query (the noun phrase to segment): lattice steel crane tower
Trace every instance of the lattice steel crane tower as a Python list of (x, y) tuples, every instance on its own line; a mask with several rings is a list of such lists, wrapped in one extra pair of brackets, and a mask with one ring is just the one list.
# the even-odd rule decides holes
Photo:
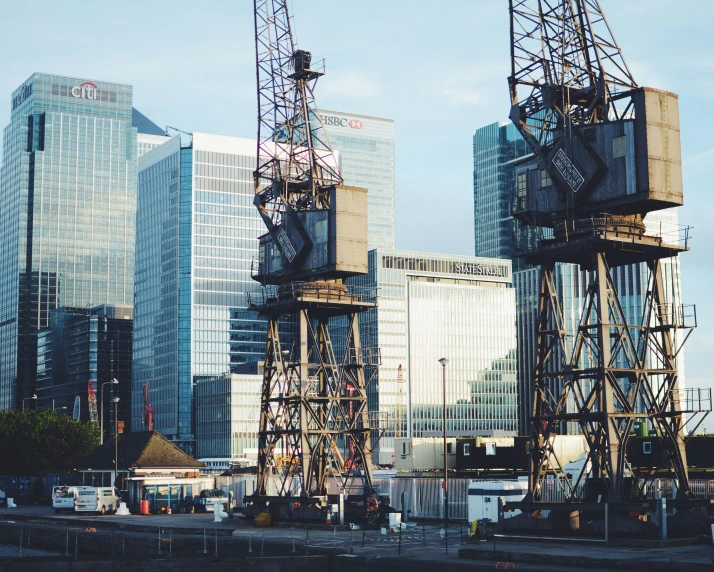
[[(364, 366), (378, 364), (379, 352), (361, 347), (357, 314), (375, 306), (377, 293), (346, 286), (343, 279), (367, 272), (367, 190), (343, 185), (337, 161), (315, 106), (314, 87), (323, 72), (311, 67), (311, 54), (296, 47), (286, 0), (254, 0), (258, 109), (258, 143), (254, 201), (269, 232), (260, 237), (258, 273), (253, 277), (262, 284), (261, 290), (248, 296), (249, 307), (268, 319), (268, 335), (261, 396), (257, 488), (254, 495), (245, 498), (254, 513), (268, 504), (274, 517), (325, 520), (331, 500), (328, 495), (368, 493), (371, 489), (370, 436)], [(329, 319), (342, 315), (346, 322), (344, 353), (336, 356)], [(293, 345), (282, 345), (278, 324), (284, 316), (292, 316), (298, 329)]]
[[(517, 167), (513, 215), (540, 233), (539, 239), (526, 250), (526, 262), (542, 266), (531, 431), (530, 501), (541, 501), (548, 473), (562, 475), (568, 501), (604, 499), (615, 503), (638, 498), (640, 489), (629, 474), (624, 451), (635, 420), (641, 420), (660, 436), (667, 463), (678, 480), (680, 498), (691, 498), (685, 451), (685, 414), (692, 419), (712, 408), (697, 391), (680, 392), (677, 363), (681, 345), (675, 342), (675, 329), (694, 327), (684, 307), (666, 302), (661, 260), (688, 250), (686, 238), (648, 235), (643, 218), (646, 213), (683, 204), (678, 98), (674, 93), (637, 86), (597, 0), (509, 0), (511, 27), (511, 118), (535, 156)], [(576, 263), (589, 272), (580, 324), (573, 337), (567, 334), (553, 273), (556, 262)], [(610, 269), (643, 261), (649, 266), (649, 283), (642, 301), (642, 314), (635, 324), (628, 322)], [(566, 423), (578, 424), (588, 444), (588, 457), (579, 476), (565, 479), (552, 440)], [(655, 465), (644, 481), (654, 477)]]

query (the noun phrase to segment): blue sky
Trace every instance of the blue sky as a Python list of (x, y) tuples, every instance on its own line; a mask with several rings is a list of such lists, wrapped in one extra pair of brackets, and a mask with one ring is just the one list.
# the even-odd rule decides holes
[[(298, 46), (313, 52), (314, 59), (326, 58), (327, 74), (318, 87), (317, 100), (320, 107), (395, 119), (397, 143), (397, 247), (413, 250), (473, 254), (472, 177), (472, 134), (477, 127), (507, 118), (509, 103), (506, 79), (510, 69), (507, 0), (451, 0), (447, 2), (409, 0), (292, 0)], [(256, 110), (252, 2), (248, 0), (190, 2), (161, 0), (119, 2), (34, 0), (31, 4), (8, 2), (2, 12), (0, 103), (0, 126), (9, 123), (10, 93), (35, 71), (133, 84), (135, 106), (161, 126), (169, 124), (185, 130), (255, 138)], [(680, 223), (694, 226), (691, 252), (682, 256), (684, 302), (697, 304), (699, 327), (689, 341), (685, 352), (687, 385), (712, 387), (714, 379), (710, 359), (714, 349), (714, 305), (709, 297), (714, 290), (714, 199), (710, 173), (714, 155), (714, 123), (709, 109), (714, 105), (714, 35), (711, 31), (714, 5), (700, 0), (600, 0), (637, 83), (679, 93), (686, 205), (680, 210)], [(714, 414), (708, 426), (714, 429)]]

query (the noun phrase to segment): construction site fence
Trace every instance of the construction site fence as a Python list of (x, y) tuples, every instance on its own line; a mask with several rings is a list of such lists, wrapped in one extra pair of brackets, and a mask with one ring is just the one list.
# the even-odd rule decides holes
[[(375, 479), (374, 484), (378, 493), (389, 497), (390, 505), (401, 512), (403, 508), (402, 503), (402, 493), (406, 493), (407, 508), (410, 516), (416, 518), (439, 519), (444, 517), (442, 478), (392, 478), (390, 479)], [(449, 480), (449, 518), (457, 520), (468, 520), (468, 487), (472, 479), (455, 478)], [(256, 475), (236, 475), (216, 478), (217, 488), (233, 492), (234, 508), (244, 508), (243, 498), (256, 490)], [(656, 479), (645, 484), (641, 481), (644, 488), (644, 496), (649, 499), (673, 498), (677, 489), (676, 479)], [(570, 493), (570, 489), (564, 479), (547, 479), (542, 494), (542, 500), (549, 502), (565, 502)], [(695, 479), (690, 481), (690, 487), (696, 498), (703, 499), (714, 499), (714, 480)], [(269, 483), (267, 495), (278, 495), (278, 479)], [(291, 494), (297, 494), (297, 478), (294, 483), (290, 481)], [(579, 496), (583, 494), (583, 485), (579, 484), (577, 490)]]
[(323, 554), (332, 552), (352, 554), (368, 554), (372, 552), (383, 555), (385, 551), (398, 554), (406, 552), (442, 550), (446, 553), (454, 552), (468, 540), (469, 529), (467, 523), (433, 524), (412, 522), (378, 530), (362, 528), (348, 529), (335, 527), (318, 530), (307, 528), (241, 528), (228, 533), (225, 529), (209, 528), (188, 532), (184, 529), (174, 530), (168, 527), (157, 527), (155, 531), (131, 532), (109, 528), (47, 527), (15, 522), (0, 522), (0, 544), (16, 547), (18, 556), (33, 556), (38, 549), (74, 559), (100, 554), (107, 556), (139, 556), (206, 555), (211, 557), (240, 555), (265, 556)]

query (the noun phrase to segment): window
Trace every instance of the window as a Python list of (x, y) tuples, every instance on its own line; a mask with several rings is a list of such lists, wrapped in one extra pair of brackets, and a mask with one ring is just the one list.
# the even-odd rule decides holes
[(617, 137), (613, 139), (613, 157), (617, 158), (626, 156), (627, 146), (626, 136), (620, 136), (622, 137)]
[(466, 456), (470, 456), (470, 443), (464, 443), (463, 448), (463, 455)]
[(552, 186), (552, 180), (549, 174), (546, 170), (541, 170), (541, 188), (544, 188)]
[(652, 452), (652, 443), (650, 442), (644, 442), (643, 445), (643, 453), (646, 454), (651, 454)]
[(522, 173), (517, 175), (517, 210), (520, 211), (525, 210), (526, 206), (527, 177), (526, 173)]

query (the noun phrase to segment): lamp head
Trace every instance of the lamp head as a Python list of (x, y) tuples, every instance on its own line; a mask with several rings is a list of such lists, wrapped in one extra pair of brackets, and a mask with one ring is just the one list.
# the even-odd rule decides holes
[(115, 397), (111, 400), (115, 403), (119, 402), (120, 400), (120, 398), (119, 397)]
[(446, 367), (448, 363), (449, 360), (446, 358), (441, 358), (438, 360), (442, 367)]
[(119, 381), (115, 378), (109, 383), (115, 384), (119, 384)]

